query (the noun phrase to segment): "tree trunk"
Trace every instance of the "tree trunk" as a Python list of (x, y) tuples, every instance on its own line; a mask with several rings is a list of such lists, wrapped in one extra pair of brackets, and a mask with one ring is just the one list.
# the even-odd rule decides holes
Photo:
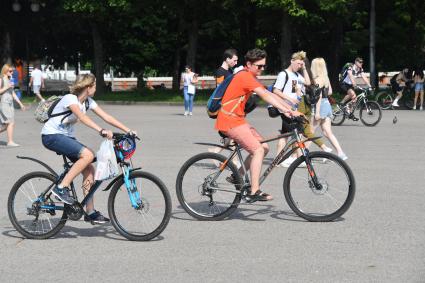
[(281, 61), (281, 70), (287, 68), (290, 63), (290, 59), (292, 46), (292, 38), (290, 22), (290, 17), (287, 11), (283, 10), (282, 11), (281, 33), (281, 37), (279, 49), (279, 54)]
[(343, 47), (343, 27), (342, 22), (335, 19), (332, 25), (334, 27), (333, 30), (331, 44), (328, 46), (331, 46), (329, 57), (330, 59), (328, 62), (329, 75), (331, 82), (335, 90), (338, 85), (338, 76), (339, 72), (342, 67), (341, 58), (341, 51)]
[(103, 52), (104, 54), (102, 40), (98, 25), (96, 22), (92, 22), (91, 25), (93, 42), (94, 54), (94, 67), (96, 79), (96, 89), (97, 95), (101, 95), (104, 94), (105, 88), (104, 75)]
[(196, 58), (198, 42), (199, 34), (199, 23), (197, 15), (196, 14), (194, 15), (188, 31), (188, 47), (187, 51), (186, 64), (192, 67), (193, 71), (195, 70)]
[(240, 41), (239, 50), (240, 54), (245, 54), (249, 50), (255, 47), (256, 33), (256, 8), (255, 4), (245, 0), (238, 1), (238, 6), (241, 7), (239, 11), (239, 23)]
[(184, 29), (184, 23), (183, 12), (180, 8), (177, 12), (178, 14), (178, 25), (177, 29), (176, 46), (173, 57), (173, 69), (172, 73), (173, 77), (172, 84), (172, 89), (177, 91), (180, 89), (181, 69), (181, 46), (180, 39)]
[(375, 0), (371, 0), (370, 15), (370, 34), (369, 38), (370, 40), (369, 44), (370, 52), (370, 82), (372, 86), (373, 87), (377, 87), (377, 75), (375, 61), (375, 35), (376, 31), (375, 24)]
[(4, 32), (2, 51), (1, 62), (8, 63), (6, 64), (11, 64), (12, 62), (12, 43), (10, 35), (10, 33), (6, 28)]

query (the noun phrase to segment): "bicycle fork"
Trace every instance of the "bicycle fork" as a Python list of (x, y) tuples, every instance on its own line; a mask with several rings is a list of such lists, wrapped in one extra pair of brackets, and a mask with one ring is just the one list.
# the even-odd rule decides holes
[[(315, 172), (314, 167), (309, 156), (309, 152), (308, 148), (306, 148), (305, 144), (301, 139), (298, 134), (296, 136), (297, 141), (296, 142), (297, 146), (301, 151), (303, 156), (304, 156), (310, 180), (309, 179), (309, 183), (310, 187), (320, 191), (322, 188), (322, 186), (319, 181)], [(296, 133), (298, 132), (295, 128)]]
[(140, 194), (137, 188), (135, 179), (131, 179), (129, 178), (130, 172), (129, 168), (125, 167), (126, 168), (122, 168), (124, 181), (129, 197), (132, 207), (136, 209), (139, 209), (143, 207), (143, 205)]

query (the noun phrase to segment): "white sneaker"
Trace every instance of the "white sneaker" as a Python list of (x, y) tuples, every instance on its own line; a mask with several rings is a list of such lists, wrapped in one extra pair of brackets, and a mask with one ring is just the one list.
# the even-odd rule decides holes
[(395, 100), (392, 104), (392, 106), (399, 107), (398, 101)]
[(189, 112), (189, 116), (192, 116), (193, 115), (192, 112)]
[(422, 111), (423, 111), (423, 107), (421, 106), (419, 110)]
[(301, 168), (306, 168), (307, 166), (305, 162), (303, 162), (299, 164), (298, 167)]
[(328, 152), (329, 153), (333, 151), (332, 148), (327, 147), (322, 151)]
[(281, 167), (288, 168), (293, 162), (296, 158), (294, 158), (290, 156), (281, 163), (280, 164)]
[(346, 154), (344, 153), (340, 153), (342, 154), (338, 154), (338, 158), (339, 157), (343, 160), (347, 160), (348, 158)]
[(413, 106), (412, 110), (416, 110), (416, 106)]
[(188, 111), (185, 111), (184, 114), (184, 116), (187, 116), (188, 115)]

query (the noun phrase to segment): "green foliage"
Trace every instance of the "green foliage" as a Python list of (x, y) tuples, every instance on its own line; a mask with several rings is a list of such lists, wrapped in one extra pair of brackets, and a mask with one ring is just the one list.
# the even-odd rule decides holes
[(101, 0), (103, 1), (95, 0), (64, 0), (64, 9), (77, 13), (79, 12), (93, 14), (98, 13), (103, 14), (101, 13), (106, 13), (108, 8), (125, 8), (129, 6), (129, 0)]
[[(232, 47), (239, 50), (241, 60), (246, 50), (256, 46), (268, 50), (268, 73), (277, 73), (280, 68), (280, 57), (282, 22), (283, 13), (289, 16), (291, 51), (305, 49), (310, 59), (319, 56), (324, 57), (330, 66), (337, 70), (343, 62), (350, 61), (360, 54), (368, 63), (370, 1), (354, 0), (182, 0), (101, 0), (45, 0), (47, 6), (28, 22), (26, 28), (29, 34), (38, 34), (30, 40), (31, 58), (40, 58), (59, 67), (66, 61), (73, 65), (78, 61), (93, 67), (93, 41), (90, 23), (94, 21), (99, 25), (104, 47), (105, 69), (111, 66), (125, 77), (133, 73), (138, 76), (149, 75), (168, 76), (173, 75), (175, 54), (181, 55), (178, 71), (184, 66), (188, 50), (188, 38), (192, 20), (198, 18), (198, 43), (195, 68), (197, 72), (211, 75), (221, 63), (221, 56), (224, 49)], [(425, 0), (376, 0), (376, 61), (378, 69), (391, 71), (425, 62)], [(25, 58), (25, 39), (21, 31), (21, 21), (4, 12), (1, 22), (10, 19), (12, 36), (16, 41), (14, 45), (14, 56)]]
[(268, 7), (276, 9), (281, 9), (285, 10), (288, 14), (295, 17), (306, 16), (307, 12), (303, 7), (298, 4), (296, 0), (253, 0), (251, 1), (257, 4), (261, 7)]

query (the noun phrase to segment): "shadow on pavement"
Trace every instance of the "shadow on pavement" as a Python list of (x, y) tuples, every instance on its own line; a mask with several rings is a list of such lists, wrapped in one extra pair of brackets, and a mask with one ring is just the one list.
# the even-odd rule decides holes
[[(69, 226), (65, 226), (58, 234), (48, 239), (53, 240), (53, 239), (66, 238), (75, 238), (88, 237), (86, 238), (95, 237), (101, 237), (113, 240), (124, 241), (129, 241), (118, 233), (113, 226), (109, 225), (95, 225), (85, 228), (80, 228)], [(11, 227), (4, 227), (7, 229), (2, 234), (8, 237), (20, 239), (27, 239)], [(155, 238), (148, 242), (160, 241), (165, 239), (160, 235)]]
[[(265, 221), (268, 219), (260, 219), (252, 218), (257, 216), (262, 215), (268, 216), (275, 219), (294, 222), (309, 222), (297, 216), (294, 212), (281, 210), (279, 211), (273, 210), (274, 206), (270, 205), (261, 204), (258, 202), (255, 204), (247, 204), (243, 203), (239, 205), (235, 212), (228, 217), (220, 221), (240, 220), (247, 221)], [(181, 210), (172, 213), (171, 218), (179, 220), (188, 221), (200, 221), (190, 216), (190, 215), (185, 212), (181, 206), (176, 207)], [(341, 217), (331, 222), (337, 222), (346, 220), (342, 217)]]

